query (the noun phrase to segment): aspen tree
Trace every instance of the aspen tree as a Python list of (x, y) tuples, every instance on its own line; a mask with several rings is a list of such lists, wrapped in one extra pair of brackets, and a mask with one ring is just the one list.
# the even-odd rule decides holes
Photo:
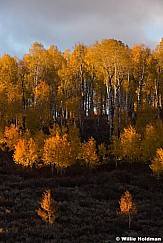
[(151, 165), (150, 166), (150, 167), (152, 170), (154, 174), (157, 174), (155, 175), (159, 178), (162, 173), (163, 175), (163, 149), (161, 148), (159, 148), (158, 150), (157, 148), (156, 155), (152, 161)]
[(71, 143), (67, 140), (67, 135), (65, 134), (62, 136), (59, 135), (59, 133), (57, 133), (56, 136), (51, 137), (45, 140), (43, 151), (43, 160), (45, 165), (51, 165), (52, 172), (53, 174), (53, 168), (55, 164), (57, 171), (62, 171), (73, 163), (73, 156)]
[(122, 157), (128, 159), (126, 160), (134, 161), (139, 160), (141, 155), (141, 136), (136, 131), (136, 129), (131, 126), (129, 127), (124, 129), (124, 132), (121, 134), (120, 139), (120, 145), (121, 153)]
[(22, 136), (21, 130), (17, 127), (14, 125), (12, 123), (10, 127), (5, 127), (4, 138), (5, 143), (6, 141), (7, 146), (10, 150), (14, 150), (15, 146), (18, 142), (19, 140)]
[(133, 74), (134, 78), (137, 83), (137, 107), (141, 106), (143, 103), (143, 88), (147, 72), (148, 62), (149, 57), (150, 59), (150, 50), (149, 48), (144, 46), (145, 45), (139, 44), (141, 45), (136, 45), (132, 48), (132, 52), (133, 70)]
[(35, 142), (31, 137), (28, 141), (24, 139), (19, 139), (18, 143), (15, 146), (15, 151), (13, 157), (14, 160), (16, 164), (20, 164), (26, 167), (30, 167), (31, 168), (35, 163), (36, 165), (37, 158), (38, 160), (37, 146)]
[(52, 197), (51, 192), (50, 190), (46, 190), (43, 194), (42, 199), (40, 204), (41, 207), (36, 210), (37, 214), (42, 218), (42, 220), (50, 224), (53, 224), (55, 221), (57, 217), (58, 219), (58, 207), (56, 203), (54, 201)]
[(136, 205), (133, 201), (132, 196), (129, 191), (126, 190), (124, 194), (121, 197), (120, 202), (119, 200), (120, 208), (120, 214), (126, 215), (128, 216), (128, 220), (129, 230), (131, 226), (131, 216), (137, 213), (137, 209)]
[(156, 104), (157, 108), (160, 110), (162, 106), (163, 98), (162, 93), (163, 95), (163, 86), (161, 81), (163, 76), (163, 37), (160, 42), (157, 46), (154, 53), (155, 56), (157, 61), (157, 77), (155, 86)]
[(146, 162), (150, 160), (154, 157), (156, 152), (157, 148), (159, 148), (160, 137), (155, 126), (151, 125), (147, 125), (145, 130), (144, 137), (142, 143), (142, 159), (145, 163)]
[(85, 162), (90, 168), (96, 165), (97, 165), (98, 160), (98, 156), (96, 150), (96, 142), (92, 136), (88, 141), (89, 142), (84, 142), (81, 147), (81, 149), (80, 158), (84, 160)]

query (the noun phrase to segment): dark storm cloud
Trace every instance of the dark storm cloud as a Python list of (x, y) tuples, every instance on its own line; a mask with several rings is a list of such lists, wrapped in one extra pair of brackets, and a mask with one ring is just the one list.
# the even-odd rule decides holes
[(0, 55), (2, 55), (6, 52), (12, 55), (17, 55), (19, 56), (28, 51), (28, 49), (33, 42), (37, 41), (42, 43), (47, 47), (51, 44), (57, 45), (59, 49), (63, 50), (67, 48), (72, 48), (75, 43), (81, 42), (85, 44), (89, 44), (93, 43), (97, 40), (101, 41), (102, 38), (115, 38), (121, 40), (130, 46), (142, 42), (149, 45), (153, 48), (160, 40), (163, 34), (163, 0), (139, 0), (135, 1), (131, 0), (81, 0), (23, 0), (0, 0)]

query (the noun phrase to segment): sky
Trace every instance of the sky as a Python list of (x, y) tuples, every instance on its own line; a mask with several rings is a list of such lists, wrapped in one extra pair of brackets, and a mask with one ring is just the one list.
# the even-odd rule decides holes
[(29, 49), (34, 42), (42, 43), (46, 49), (52, 44), (58, 47), (59, 50), (63, 51), (70, 48), (72, 50), (75, 44), (82, 43), (86, 45), (90, 45), (103, 39), (107, 39), (112, 38), (120, 40), (132, 48), (133, 45), (142, 43), (153, 49), (158, 45), (163, 35), (163, 0), (0, 0), (0, 57), (7, 53), (12, 56), (16, 56), (22, 58), (24, 54), (29, 52)]

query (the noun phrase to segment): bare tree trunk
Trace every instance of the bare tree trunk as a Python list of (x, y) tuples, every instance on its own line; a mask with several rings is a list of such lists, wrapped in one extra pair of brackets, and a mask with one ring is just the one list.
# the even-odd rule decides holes
[(142, 92), (143, 84), (143, 80), (141, 77), (139, 81), (138, 94), (138, 107), (142, 105)]

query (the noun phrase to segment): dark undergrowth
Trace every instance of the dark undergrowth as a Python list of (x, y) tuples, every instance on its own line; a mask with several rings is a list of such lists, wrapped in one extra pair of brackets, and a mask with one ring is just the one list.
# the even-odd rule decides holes
[[(50, 168), (46, 169), (27, 171), (14, 165), (11, 161), (7, 162), (2, 160), (0, 167), (0, 242), (7, 242), (15, 243), (19, 242), (38, 243), (46, 242), (67, 243), (82, 243), (93, 242), (97, 243), (104, 242), (115, 242), (116, 236), (146, 236), (157, 237), (163, 235), (163, 209), (162, 205), (163, 199), (163, 181), (159, 181), (153, 177), (148, 165), (129, 165), (125, 163), (119, 164), (117, 170), (112, 163), (95, 169), (91, 171), (81, 166), (74, 166), (68, 169), (64, 175), (51, 174)], [(43, 193), (47, 189), (51, 189), (52, 195), (59, 207), (59, 216), (55, 223), (51, 226), (42, 221), (35, 211), (38, 207)], [(119, 204), (118, 202), (121, 196), (127, 189), (132, 195), (137, 205), (138, 213), (132, 219), (130, 231), (128, 228), (128, 222), (126, 217), (118, 216)]]

